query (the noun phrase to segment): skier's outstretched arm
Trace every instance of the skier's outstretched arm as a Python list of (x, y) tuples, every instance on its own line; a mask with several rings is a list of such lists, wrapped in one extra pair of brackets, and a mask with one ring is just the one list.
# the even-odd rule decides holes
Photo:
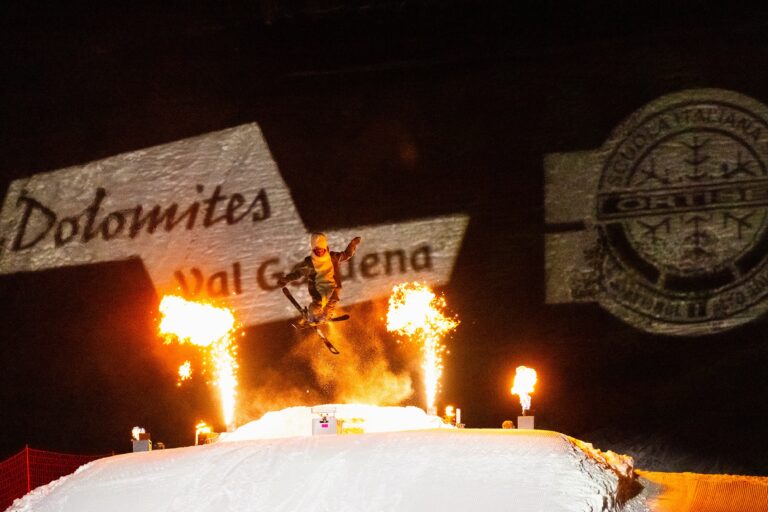
[(356, 249), (358, 245), (361, 241), (361, 237), (358, 236), (351, 240), (347, 247), (340, 255), (339, 262), (345, 261), (353, 257), (355, 253)]
[(302, 278), (307, 276), (311, 271), (311, 262), (308, 266), (305, 259), (294, 266), (293, 270), (288, 274), (278, 279), (278, 283), (280, 286), (284, 286), (288, 283)]

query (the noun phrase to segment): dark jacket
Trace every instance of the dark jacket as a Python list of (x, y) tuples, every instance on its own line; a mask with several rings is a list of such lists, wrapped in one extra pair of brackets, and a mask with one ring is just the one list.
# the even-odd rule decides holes
[[(290, 282), (306, 276), (310, 292), (316, 291), (315, 283), (316, 273), (313, 265), (311, 256), (308, 256), (294, 267), (292, 271), (283, 278), (283, 282)], [(338, 289), (342, 287), (340, 276), (339, 265), (342, 262), (352, 258), (360, 241), (360, 237), (356, 237), (351, 241), (343, 252), (330, 251), (329, 254), (333, 265), (334, 273), (334, 281)]]

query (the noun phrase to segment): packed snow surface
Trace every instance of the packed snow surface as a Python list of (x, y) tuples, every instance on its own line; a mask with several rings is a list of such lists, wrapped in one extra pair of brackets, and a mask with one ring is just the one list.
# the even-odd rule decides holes
[[(443, 422), (441, 418), (433, 415), (427, 415), (422, 409), (415, 407), (385, 407), (355, 404), (329, 404), (315, 407), (320, 410), (333, 410), (335, 418), (340, 422), (344, 431), (373, 433), (442, 428), (455, 428)], [(312, 413), (312, 407), (298, 406), (275, 412), (268, 412), (260, 419), (242, 426), (232, 433), (223, 434), (220, 441), (235, 441), (279, 438), (312, 435), (312, 419), (318, 415)]]
[[(36, 490), (13, 504), (9, 511), (71, 512), (203, 511), (210, 512), (273, 511), (420, 511), (517, 510), (551, 512), (566, 511), (605, 511), (617, 509), (618, 488), (632, 473), (631, 458), (604, 453), (565, 435), (549, 431), (436, 428), (435, 419), (414, 408), (386, 408), (337, 405), (337, 414), (354, 420), (356, 434), (312, 436), (310, 408), (292, 408), (269, 414), (210, 445), (120, 455), (94, 461), (71, 475)], [(402, 430), (402, 425), (412, 425), (419, 430)], [(382, 431), (388, 423), (393, 431)]]

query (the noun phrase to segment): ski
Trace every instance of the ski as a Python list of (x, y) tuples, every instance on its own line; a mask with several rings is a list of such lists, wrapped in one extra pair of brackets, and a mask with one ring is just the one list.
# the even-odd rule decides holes
[(283, 287), (282, 290), (285, 295), (293, 305), (301, 314), (302, 316), (306, 317), (306, 312), (296, 300), (288, 289), (287, 287)]
[[(317, 334), (331, 353), (337, 355), (341, 353), (338, 350), (327, 338), (322, 332), (316, 324), (311, 324), (308, 318), (306, 309), (301, 306), (286, 287), (283, 287), (282, 290), (284, 294), (300, 313), (308, 325), (305, 327), (310, 327), (314, 329)], [(330, 320), (334, 321), (339, 321), (348, 319), (350, 315), (343, 315)], [(299, 328), (295, 324), (294, 328)]]
[[(347, 314), (345, 314), (340, 316), (331, 318), (326, 321), (329, 322), (335, 322), (346, 321), (351, 317)], [(306, 324), (308, 323), (303, 324), (292, 323), (293, 326), (298, 329), (304, 329), (317, 326), (322, 324)]]
[(313, 327), (315, 331), (324, 343), (330, 352), (335, 355), (339, 355), (341, 353), (336, 348), (326, 337), (317, 326)]

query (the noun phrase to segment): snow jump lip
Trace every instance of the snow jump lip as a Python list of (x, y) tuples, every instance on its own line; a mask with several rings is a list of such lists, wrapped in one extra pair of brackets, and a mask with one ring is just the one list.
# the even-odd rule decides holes
[(66, 512), (186, 510), (200, 512), (258, 510), (292, 511), (301, 510), (359, 511), (364, 510), (422, 511), (427, 510), (476, 510), (579, 511), (613, 510), (617, 504), (624, 478), (596, 451), (590, 453), (566, 435), (548, 431), (451, 429), (438, 429), (369, 434), (297, 437), (243, 441), (116, 456), (96, 461), (16, 502), (9, 512), (56, 510)]

